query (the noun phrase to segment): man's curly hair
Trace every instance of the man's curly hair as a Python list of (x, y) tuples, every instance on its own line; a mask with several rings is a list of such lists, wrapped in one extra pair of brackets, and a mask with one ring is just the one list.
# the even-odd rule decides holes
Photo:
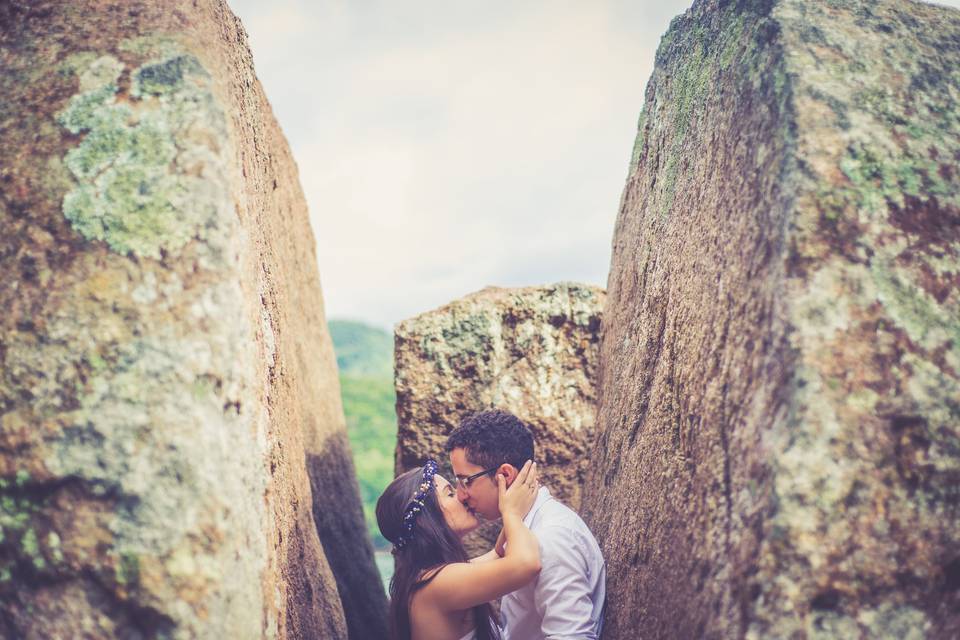
[(474, 414), (463, 420), (458, 427), (451, 432), (446, 442), (445, 449), (448, 453), (458, 448), (464, 448), (468, 462), (486, 468), (497, 467), (502, 464), (510, 464), (520, 470), (526, 461), (534, 459), (534, 442), (531, 430), (525, 423), (511, 413), (501, 410), (491, 410)]

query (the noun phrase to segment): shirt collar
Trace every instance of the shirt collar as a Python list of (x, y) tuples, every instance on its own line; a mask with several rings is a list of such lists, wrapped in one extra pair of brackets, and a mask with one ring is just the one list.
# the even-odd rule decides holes
[(534, 517), (541, 507), (548, 501), (552, 499), (552, 495), (547, 487), (541, 486), (538, 491), (537, 496), (534, 503), (523, 520), (523, 523), (529, 528), (531, 527)]

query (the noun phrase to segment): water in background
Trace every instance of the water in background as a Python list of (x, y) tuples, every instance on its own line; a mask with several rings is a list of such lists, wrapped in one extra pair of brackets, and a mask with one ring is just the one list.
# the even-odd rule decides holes
[(392, 555), (389, 551), (377, 551), (375, 554), (375, 561), (383, 582), (385, 590), (389, 593), (389, 583), (394, 571), (394, 563)]

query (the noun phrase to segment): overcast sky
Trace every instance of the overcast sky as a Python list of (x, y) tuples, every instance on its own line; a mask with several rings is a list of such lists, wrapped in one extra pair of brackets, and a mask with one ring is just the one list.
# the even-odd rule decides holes
[(311, 214), (328, 317), (360, 319), (384, 327), (490, 285), (523, 286), (570, 280), (605, 285), (614, 222), (655, 50), (672, 17), (687, 9), (688, 0), (471, 2), (358, 0), (228, 0), (250, 35), (256, 70), (296, 158)]

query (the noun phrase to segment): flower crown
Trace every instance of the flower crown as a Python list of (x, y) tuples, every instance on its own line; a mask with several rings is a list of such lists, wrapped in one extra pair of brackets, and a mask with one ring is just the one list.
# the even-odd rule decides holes
[(413, 539), (413, 531), (416, 518), (423, 509), (426, 498), (433, 489), (433, 477), (438, 469), (438, 463), (432, 459), (428, 459), (424, 465), (421, 482), (416, 493), (405, 509), (403, 519), (402, 531), (395, 544), (396, 548), (401, 549)]

